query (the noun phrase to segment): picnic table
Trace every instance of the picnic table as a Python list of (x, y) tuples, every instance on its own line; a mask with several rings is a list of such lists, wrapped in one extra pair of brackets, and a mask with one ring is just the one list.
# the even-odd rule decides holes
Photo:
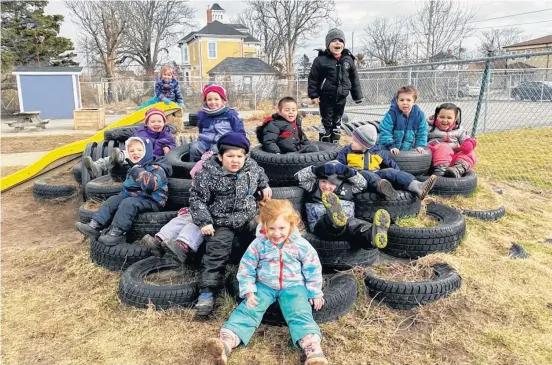
[(27, 112), (17, 112), (12, 115), (18, 118), (14, 121), (6, 122), (9, 127), (13, 127), (15, 132), (24, 130), (27, 127), (35, 127), (38, 129), (46, 129), (46, 124), (49, 123), (50, 119), (46, 119), (42, 120), (39, 115), (41, 111), (29, 111)]

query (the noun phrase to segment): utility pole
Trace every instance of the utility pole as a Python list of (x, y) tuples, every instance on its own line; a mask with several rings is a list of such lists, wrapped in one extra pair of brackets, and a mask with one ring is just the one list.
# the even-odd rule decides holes
[(354, 31), (352, 31), (352, 36), (351, 40), (352, 38), (351, 48), (351, 52), (354, 56)]
[(426, 52), (427, 62), (429, 62), (430, 56), (430, 50), (431, 42), (430, 42), (432, 35), (432, 25), (434, 9), (434, 0), (430, 0), (429, 5), (429, 13), (428, 30), (426, 46)]

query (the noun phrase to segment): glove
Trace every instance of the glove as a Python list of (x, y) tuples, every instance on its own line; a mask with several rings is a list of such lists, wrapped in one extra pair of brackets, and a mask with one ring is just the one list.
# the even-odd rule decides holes
[(365, 98), (362, 98), (358, 100), (355, 100), (355, 103), (358, 104), (359, 104), (365, 101)]
[(313, 165), (312, 170), (312, 172), (319, 178), (325, 179), (325, 178), (336, 173), (334, 164), (328, 163), (327, 164), (315, 167)]
[(183, 110), (184, 108), (184, 103), (182, 102), (178, 103), (177, 103)]
[(135, 181), (137, 180), (141, 172), (145, 171), (145, 169), (138, 165), (135, 166), (130, 169), (129, 173), (130, 175), (133, 179)]
[(161, 100), (167, 105), (168, 105), (172, 102), (167, 98), (162, 98)]
[(347, 179), (355, 175), (356, 175), (356, 170), (353, 169), (348, 167), (348, 166), (339, 163), (335, 165), (335, 173), (340, 176), (341, 176), (346, 179)]
[(476, 141), (470, 138), (467, 138), (461, 145), (460, 147), (461, 151), (467, 154), (471, 152), (472, 152), (475, 147), (476, 143)]

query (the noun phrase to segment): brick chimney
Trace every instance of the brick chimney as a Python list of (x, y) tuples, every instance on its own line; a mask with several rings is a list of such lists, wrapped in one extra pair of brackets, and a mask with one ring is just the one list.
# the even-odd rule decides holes
[(208, 5), (207, 14), (207, 24), (209, 24), (213, 22), (212, 16), (212, 12), (211, 7), (212, 6)]

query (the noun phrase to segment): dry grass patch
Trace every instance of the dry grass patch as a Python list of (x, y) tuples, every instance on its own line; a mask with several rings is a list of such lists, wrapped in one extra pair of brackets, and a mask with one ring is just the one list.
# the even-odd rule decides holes
[(417, 227), (431, 227), (439, 225), (439, 221), (431, 216), (425, 215), (425, 209), (422, 209), (418, 215), (416, 216), (398, 217), (395, 221), (395, 225), (402, 227), (408, 228)]
[(24, 166), (2, 166), (1, 169), (1, 177), (4, 177), (12, 174), (26, 167), (26, 166), (22, 165)]
[(74, 135), (39, 136), (27, 137), (14, 137), (0, 138), (1, 149), (1, 153), (5, 154), (12, 153), (35, 152), (49, 151), (73, 142), (87, 139), (94, 134), (76, 134)]
[(432, 196), (426, 201), (428, 202), (433, 201), (452, 206), (460, 209), (473, 210), (489, 210), (496, 209), (504, 205), (504, 195), (499, 194), (492, 189), (497, 187), (489, 183), (486, 178), (479, 178), (478, 185), (473, 193), (466, 197), (457, 196), (448, 198), (446, 197)]

